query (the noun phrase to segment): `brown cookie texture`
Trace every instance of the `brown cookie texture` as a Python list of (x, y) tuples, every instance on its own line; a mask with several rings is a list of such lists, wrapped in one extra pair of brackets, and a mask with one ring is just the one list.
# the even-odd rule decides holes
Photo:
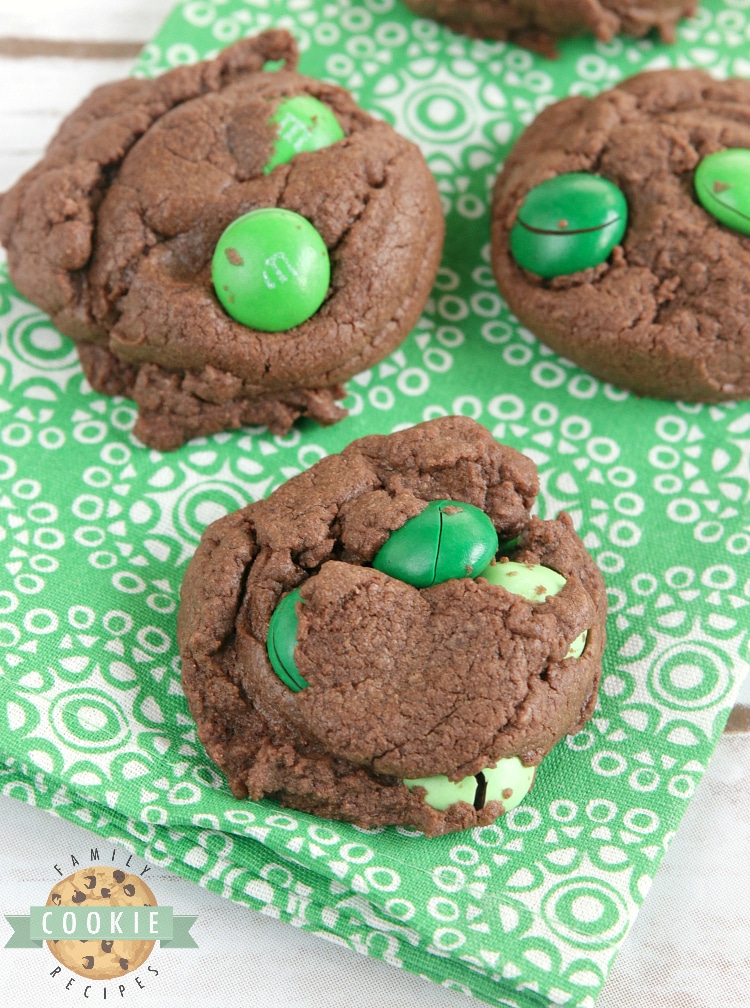
[[(411, 791), (403, 782), (442, 774), (455, 782), (513, 756), (535, 766), (564, 735), (578, 731), (593, 712), (605, 638), (606, 596), (602, 577), (565, 514), (546, 522), (529, 514), (538, 490), (536, 467), (526, 456), (496, 442), (485, 428), (466, 417), (445, 417), (394, 434), (363, 437), (283, 485), (267, 498), (209, 525), (183, 579), (178, 626), (183, 685), (202, 742), (238, 797), (269, 795), (288, 806), (368, 827), (397, 824), (414, 826), (430, 836), (492, 822), (503, 810), (501, 801), (477, 808), (459, 801), (440, 812), (426, 803), (420, 790)], [(388, 538), (434, 500), (453, 500), (478, 507), (490, 517), (501, 544), (517, 543), (500, 550), (514, 561), (551, 567), (567, 579), (562, 591), (541, 603), (531, 602), (481, 577), (454, 578), (420, 590), (372, 567), (372, 560)], [(295, 587), (301, 590), (294, 661), (307, 687), (293, 693), (274, 672), (266, 648), (270, 618), (279, 602)], [(589, 635), (581, 658), (565, 658), (571, 642), (586, 629)]]
[[(518, 139), (495, 184), (492, 209), (492, 264), (499, 289), (518, 318), (543, 342), (600, 378), (642, 395), (695, 402), (714, 402), (748, 397), (750, 388), (750, 238), (720, 223), (699, 204), (694, 187), (695, 169), (705, 156), (729, 148), (750, 148), (750, 80), (715, 81), (703, 71), (670, 69), (643, 73), (594, 98), (571, 97), (546, 108)], [(624, 237), (605, 263), (587, 270), (546, 281), (520, 268), (509, 251), (509, 235), (527, 193), (542, 181), (570, 172), (593, 172), (618, 185), (628, 203), (628, 222)]]
[(697, 0), (403, 0), (415, 14), (443, 22), (456, 32), (483, 38), (511, 41), (549, 56), (555, 56), (555, 39), (591, 32), (601, 41), (608, 41), (618, 32), (639, 37), (656, 28), (663, 41), (674, 42), (676, 26), (680, 18), (694, 15), (698, 5)]
[[(41, 162), (20, 179), (0, 202), (0, 237), (7, 248), (10, 277), (21, 292), (50, 315), (58, 329), (76, 341), (85, 374), (96, 391), (133, 398), (139, 406), (135, 434), (148, 445), (166, 451), (193, 437), (252, 422), (283, 434), (301, 414), (328, 425), (344, 417), (342, 382), (389, 354), (412, 330), (431, 288), (442, 250), (444, 223), (436, 185), (418, 148), (360, 109), (345, 90), (298, 74), (296, 42), (286, 31), (272, 30), (234, 44), (213, 60), (173, 70), (153, 80), (123, 80), (97, 89), (62, 125)], [(240, 215), (264, 207), (280, 207), (305, 216), (323, 237), (331, 260), (331, 285), (321, 308), (305, 322), (285, 332), (263, 333), (233, 320), (219, 303), (211, 281), (211, 257), (222, 231)], [(262, 173), (276, 140), (276, 126), (268, 121), (281, 101), (297, 95), (312, 95), (331, 109), (345, 134), (343, 140)], [(269, 61), (282, 61), (282, 69), (264, 70)]]

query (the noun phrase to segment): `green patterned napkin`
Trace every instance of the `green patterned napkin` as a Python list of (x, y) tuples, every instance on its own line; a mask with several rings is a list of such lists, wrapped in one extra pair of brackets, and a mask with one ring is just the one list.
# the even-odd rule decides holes
[[(437, 178), (447, 216), (447, 245), (434, 292), (413, 335), (388, 360), (348, 382), (350, 418), (327, 430), (305, 421), (283, 438), (252, 428), (195, 441), (170, 455), (151, 451), (132, 440), (133, 406), (94, 394), (81, 375), (74, 348), (3, 279), (0, 288), (0, 779), (5, 793), (52, 810), (234, 900), (498, 1005), (591, 1007), (711, 754), (748, 663), (747, 607), (750, 603), (750, 411), (746, 405), (697, 406), (642, 400), (596, 380), (544, 348), (512, 318), (496, 291), (488, 263), (488, 195), (498, 167), (520, 130), (545, 104), (571, 93), (592, 93), (646, 67), (701, 65), (720, 75), (750, 75), (748, 0), (708, 1), (671, 48), (651, 41), (565, 42), (560, 60), (551, 63), (512, 46), (471, 41), (412, 15), (395, 0), (287, 0), (181, 3), (143, 55), (136, 72), (145, 75), (200, 58), (269, 24), (291, 28), (303, 48), (302, 70), (340, 83), (421, 146)], [(174, 628), (180, 579), (204, 527), (354, 439), (451, 412), (470, 415), (539, 463), (543, 517), (567, 509), (608, 581), (611, 615), (600, 706), (586, 730), (562, 743), (545, 761), (529, 799), (495, 825), (430, 841), (404, 828), (366, 831), (262, 803), (235, 801), (202, 749), (181, 690)]]

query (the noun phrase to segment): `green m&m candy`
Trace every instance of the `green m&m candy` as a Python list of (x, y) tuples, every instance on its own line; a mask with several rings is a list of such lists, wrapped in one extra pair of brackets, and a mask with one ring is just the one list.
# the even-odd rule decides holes
[(428, 777), (413, 779), (405, 779), (404, 783), (410, 791), (417, 787), (422, 787), (427, 791), (423, 801), (431, 807), (443, 811), (456, 802), (463, 801), (470, 805), (473, 805), (477, 789), (477, 776), (468, 776), (457, 782), (450, 781), (446, 775), (436, 775)]
[(212, 279), (217, 296), (228, 314), (237, 321), (251, 328), (268, 332), (285, 331), (304, 322), (316, 312), (326, 296), (330, 280), (330, 262), (326, 246), (317, 230), (303, 217), (291, 211), (279, 208), (265, 208), (252, 211), (231, 222), (222, 234), (216, 246), (212, 261)]
[(546, 279), (573, 273), (598, 265), (607, 259), (615, 245), (621, 241), (627, 225), (628, 209), (624, 195), (613, 183), (599, 176), (585, 173), (568, 173), (546, 180), (530, 190), (519, 210), (516, 222), (510, 233), (510, 247), (513, 258), (521, 267)]
[(695, 172), (694, 183), (697, 197), (702, 206), (721, 223), (736, 231), (750, 236), (750, 149), (727, 149), (709, 155), (702, 159)]
[(440, 775), (424, 778), (403, 780), (410, 791), (419, 786), (426, 790), (425, 803), (435, 809), (443, 811), (456, 802), (464, 801), (479, 810), (491, 801), (502, 802), (506, 813), (519, 805), (530, 789), (535, 775), (535, 767), (527, 767), (516, 757), (499, 760), (495, 767), (486, 769), (474, 776), (468, 776), (457, 782), (450, 781), (446, 776)]
[(289, 162), (298, 153), (318, 150), (331, 145), (344, 138), (345, 134), (334, 114), (329, 107), (310, 95), (299, 95), (281, 101), (270, 119), (270, 123), (276, 127), (277, 136), (272, 155), (263, 170), (265, 174), (270, 173), (277, 165)]
[(269, 625), (267, 644), (267, 652), (272, 666), (281, 681), (293, 692), (298, 692), (309, 685), (299, 672), (294, 657), (297, 640), (298, 619), (296, 613), (296, 603), (305, 604), (298, 589), (295, 589), (282, 599), (273, 612)]
[(399, 529), (393, 532), (373, 560), (373, 568), (418, 588), (423, 588), (441, 583), (451, 578), (474, 577), (483, 570), (498, 550), (498, 537), (490, 518), (478, 508), (470, 504), (447, 500), (431, 501), (420, 514), (410, 519)]
[(501, 585), (511, 592), (519, 595), (533, 602), (544, 602), (548, 597), (556, 595), (566, 583), (566, 579), (556, 571), (542, 565), (528, 565), (512, 561), (490, 564), (480, 575), (493, 584)]
[(484, 805), (493, 800), (502, 802), (506, 813), (519, 805), (531, 788), (536, 774), (536, 767), (527, 767), (516, 757), (499, 760), (495, 767), (483, 770), (485, 784)]
[[(556, 595), (566, 583), (566, 579), (557, 572), (543, 565), (530, 565), (510, 561), (492, 564), (483, 571), (481, 576), (493, 584), (500, 585), (513, 594), (517, 594), (534, 603), (544, 602), (549, 597)], [(583, 631), (571, 644), (565, 658), (578, 657), (582, 654), (587, 638), (587, 631)]]

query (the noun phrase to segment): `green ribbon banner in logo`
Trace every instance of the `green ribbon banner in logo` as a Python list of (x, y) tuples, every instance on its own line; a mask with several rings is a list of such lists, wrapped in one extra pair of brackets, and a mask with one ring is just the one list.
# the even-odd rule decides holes
[(189, 933), (198, 916), (173, 916), (173, 907), (109, 906), (97, 909), (81, 906), (36, 906), (30, 908), (30, 916), (5, 916), (14, 931), (5, 948), (41, 948), (44, 941), (56, 940), (159, 940), (161, 948), (197, 948), (197, 943)]

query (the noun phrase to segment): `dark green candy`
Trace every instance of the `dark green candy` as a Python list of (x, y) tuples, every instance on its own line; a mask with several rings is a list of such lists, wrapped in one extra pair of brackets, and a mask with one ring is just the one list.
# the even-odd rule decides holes
[(270, 621), (268, 634), (267, 649), (271, 665), (280, 679), (290, 690), (297, 692), (310, 685), (302, 676), (297, 668), (294, 656), (297, 640), (298, 621), (295, 608), (296, 603), (304, 604), (299, 589), (295, 589), (282, 599), (275, 609)]
[(750, 236), (750, 149), (728, 149), (708, 155), (700, 162), (695, 172), (694, 181), (697, 198), (703, 207), (721, 223), (736, 231)]
[(627, 225), (628, 209), (624, 195), (614, 184), (600, 176), (584, 173), (568, 173), (546, 180), (529, 191), (518, 213), (518, 218), (510, 233), (510, 250), (516, 262), (525, 269), (546, 279), (573, 273), (598, 265), (606, 260), (614, 247), (621, 241)]
[(498, 549), (498, 537), (492, 522), (484, 512), (470, 504), (448, 500), (430, 502), (420, 514), (410, 519), (399, 529), (393, 532), (373, 560), (374, 568), (420, 589), (441, 583), (451, 578), (474, 577), (483, 571)]

